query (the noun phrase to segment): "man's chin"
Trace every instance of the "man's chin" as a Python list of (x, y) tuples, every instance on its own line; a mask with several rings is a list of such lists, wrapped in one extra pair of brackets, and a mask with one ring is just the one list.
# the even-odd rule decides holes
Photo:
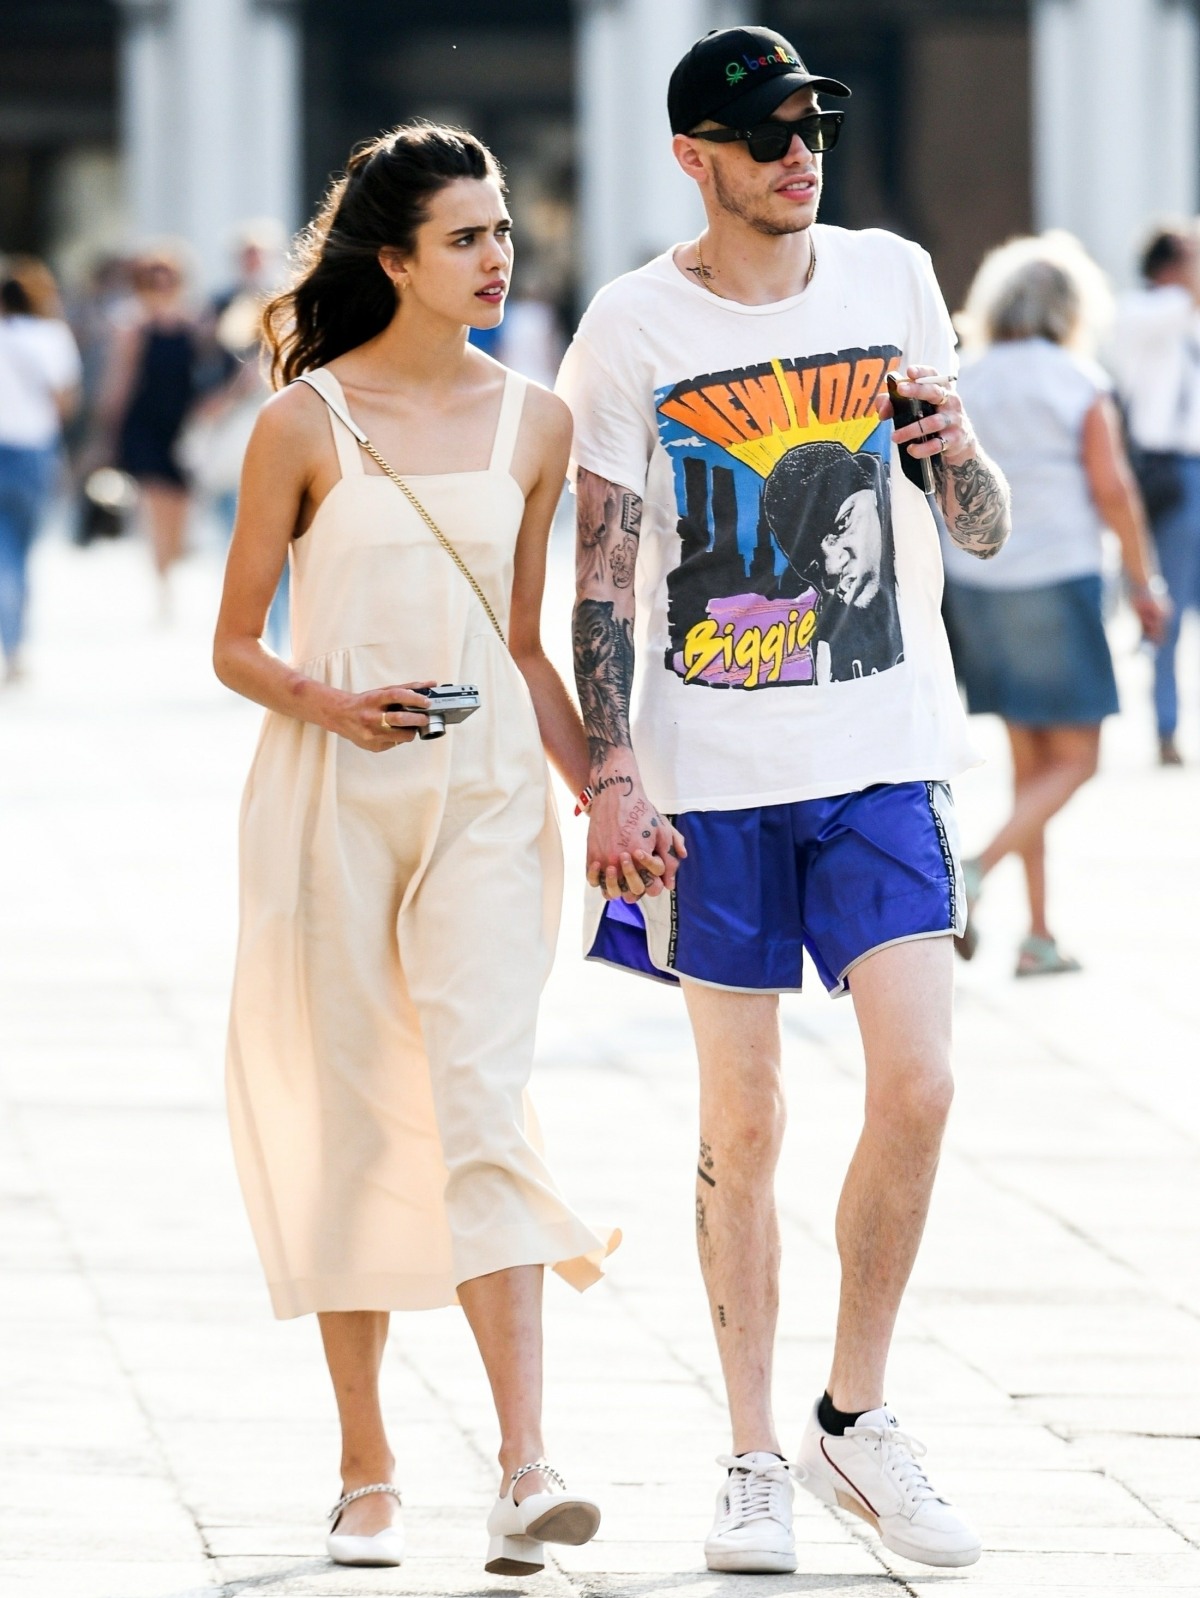
[(816, 221), (816, 206), (797, 209), (789, 206), (787, 212), (781, 215), (765, 215), (755, 220), (754, 225), (757, 231), (766, 236), (779, 237), (790, 236), (807, 230)]

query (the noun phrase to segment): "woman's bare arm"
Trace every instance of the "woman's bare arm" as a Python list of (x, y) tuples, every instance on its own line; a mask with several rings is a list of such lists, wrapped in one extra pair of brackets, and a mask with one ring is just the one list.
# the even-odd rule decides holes
[(546, 753), (573, 793), (578, 793), (588, 781), (587, 741), (580, 715), (556, 669), (545, 654), (541, 636), (541, 615), (549, 537), (565, 478), (572, 432), (571, 414), (560, 400), (542, 389), (529, 388), (526, 401), (527, 427), (538, 443), (537, 479), (526, 499), (526, 508), (517, 540), (509, 635), (510, 652), (528, 684)]
[[(213, 652), (215, 673), (225, 685), (266, 708), (322, 727), (378, 753), (410, 738), (426, 719), (419, 711), (425, 701), (414, 685), (383, 685), (367, 694), (353, 695), (311, 679), (276, 657), (263, 642), (266, 620), (293, 534), (311, 518), (314, 467), (324, 450), (332, 450), (323, 400), (300, 386), (274, 397), (261, 412), (248, 446), (240, 486), (237, 518), (228, 559)], [(386, 715), (391, 732), (384, 728), (384, 705), (402, 702), (413, 709)]]
[(1117, 409), (1109, 396), (1101, 394), (1086, 415), (1083, 428), (1082, 459), (1091, 495), (1100, 515), (1119, 539), (1123, 565), (1130, 583), (1130, 599), (1148, 638), (1156, 642), (1164, 631), (1170, 611), (1154, 591), (1157, 569), (1149, 538), (1143, 504), (1126, 454)]

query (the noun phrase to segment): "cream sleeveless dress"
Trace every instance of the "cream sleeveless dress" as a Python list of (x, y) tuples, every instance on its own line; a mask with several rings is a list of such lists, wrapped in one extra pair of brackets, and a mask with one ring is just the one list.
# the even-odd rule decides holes
[[(561, 849), (536, 718), (525, 682), (465, 579), (392, 481), (365, 469), (337, 379), (323, 369), (308, 379), (327, 402), (342, 476), (291, 550), (294, 662), (307, 676), (352, 692), (424, 679), (478, 685), (482, 707), (439, 739), (370, 754), (310, 723), (268, 712), (242, 802), (239, 941), (228, 1048), (228, 1099), (237, 1168), (276, 1314), (428, 1308), (455, 1302), (458, 1283), (505, 1268), (542, 1262), (580, 1289), (592, 1284), (618, 1235), (598, 1237), (567, 1208), (541, 1158), (536, 1124), (526, 1100), (539, 996), (552, 959), (561, 899)], [(515, 544), (526, 503), (510, 468), (527, 383), (509, 373), (488, 469), (409, 478), (415, 492), (475, 575), (506, 629)]]

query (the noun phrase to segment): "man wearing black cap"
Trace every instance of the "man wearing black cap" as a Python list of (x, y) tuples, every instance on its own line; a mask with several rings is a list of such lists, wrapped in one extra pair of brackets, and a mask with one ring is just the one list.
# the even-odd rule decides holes
[[(918, 482), (925, 457), (951, 538), (984, 559), (1007, 537), (1007, 488), (979, 450), (954, 388), (954, 336), (927, 254), (891, 234), (816, 225), (823, 153), (835, 146), (843, 114), (819, 109), (817, 93), (847, 97), (845, 85), (810, 73), (788, 41), (764, 28), (710, 33), (677, 64), (667, 100), (676, 158), (705, 204), (706, 230), (600, 291), (583, 319), (558, 381), (576, 417), (573, 469), (578, 502), (576, 671), (591, 747), (589, 879), (596, 891), (589, 955), (683, 985), (700, 1061), (700, 1153), (696, 1191), (697, 1239), (730, 1406), (733, 1440), (705, 1558), (716, 1571), (793, 1571), (792, 1485), (776, 1432), (770, 1393), (780, 1250), (773, 1187), (783, 1125), (777, 995), (799, 989), (804, 952), (829, 990), (852, 995), (866, 1056), (866, 1117), (837, 1211), (842, 1290), (829, 1386), (809, 1417), (793, 1472), (819, 1499), (860, 1513), (893, 1551), (932, 1565), (967, 1565), (980, 1557), (979, 1537), (932, 1485), (884, 1401), (885, 1366), (895, 1320), (923, 1229), (952, 1089), (949, 1060), (953, 943), (965, 910), (948, 781), (973, 761), (940, 617), (941, 565), (935, 520)], [(929, 413), (899, 428), (882, 388), (890, 372)], [(630, 697), (636, 655), (640, 693), (631, 728)]]

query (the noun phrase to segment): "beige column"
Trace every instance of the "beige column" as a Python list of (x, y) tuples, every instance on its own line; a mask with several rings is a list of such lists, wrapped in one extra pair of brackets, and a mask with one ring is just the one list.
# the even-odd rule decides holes
[(725, 0), (576, 0), (576, 40), (582, 291), (585, 299), (610, 278), (644, 263), (672, 243), (695, 235), (703, 224), (703, 213), (692, 184), (681, 174), (671, 152), (666, 100), (670, 71), (694, 41), (714, 27), (732, 25), (743, 17)]
[(121, 0), (124, 28), (121, 50), (122, 150), (131, 233), (134, 240), (168, 232), (186, 239), (196, 255), (203, 289), (219, 285), (229, 276), (231, 237), (239, 221), (273, 215), (291, 230), (297, 223), (300, 128), (298, 18), (289, 0)]
[(1063, 227), (1078, 235), (1119, 285), (1131, 281), (1137, 239), (1154, 217), (1168, 213), (1194, 214), (1198, 205), (1197, 64), (1200, 51), (1196, 12), (1189, 0), (1036, 0), (1033, 21), (1033, 141), (1035, 213), (1039, 227)]

